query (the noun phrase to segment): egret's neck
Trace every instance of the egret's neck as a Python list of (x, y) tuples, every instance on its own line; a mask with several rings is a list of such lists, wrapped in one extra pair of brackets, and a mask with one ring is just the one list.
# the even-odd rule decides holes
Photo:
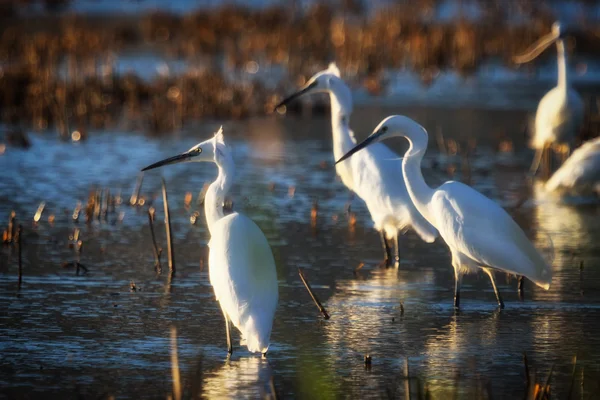
[(557, 48), (557, 52), (558, 58), (557, 56), (558, 66), (558, 87), (564, 89), (566, 93), (568, 83), (567, 66), (565, 47), (564, 41), (560, 38), (556, 43)]
[(421, 167), (422, 160), (426, 151), (427, 143), (427, 139), (425, 138), (424, 144), (408, 137), (407, 136), (410, 146), (403, 159), (402, 168), (405, 183), (410, 197), (418, 210), (428, 222), (435, 226), (435, 225), (428, 207), (434, 192), (426, 183), (422, 174)]
[(218, 174), (217, 178), (209, 187), (205, 195), (204, 206), (206, 219), (209, 230), (211, 234), (215, 223), (220, 219), (224, 217), (223, 208), (225, 197), (229, 190), (232, 184), (234, 175), (234, 164), (231, 156), (227, 154), (220, 160), (216, 162), (218, 167)]
[(349, 127), (349, 121), (352, 110), (352, 102), (349, 89), (348, 88), (347, 93), (337, 93), (334, 91), (330, 91), (333, 144), (334, 155), (335, 159), (339, 159), (356, 145), (356, 141)]

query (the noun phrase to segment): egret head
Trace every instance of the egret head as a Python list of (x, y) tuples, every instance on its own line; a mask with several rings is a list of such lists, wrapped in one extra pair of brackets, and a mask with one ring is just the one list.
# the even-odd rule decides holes
[(341, 78), (339, 69), (335, 63), (330, 63), (328, 68), (315, 74), (308, 81), (303, 87), (296, 92), (288, 96), (275, 106), (275, 110), (280, 107), (288, 104), (297, 98), (310, 93), (326, 93), (335, 94), (338, 100), (345, 109), (350, 113), (352, 106), (352, 99), (350, 90), (343, 80)]
[(225, 145), (223, 137), (223, 128), (221, 127), (213, 137), (194, 146), (187, 151), (178, 155), (168, 158), (150, 165), (141, 170), (145, 171), (167, 165), (185, 162), (215, 162), (219, 163), (220, 159), (225, 156)]
[(524, 53), (513, 58), (515, 63), (522, 64), (531, 61), (536, 58), (545, 50), (550, 46), (560, 40), (565, 39), (568, 33), (566, 27), (558, 21), (552, 25), (551, 32), (541, 38), (527, 49)]
[(565, 34), (566, 30), (564, 29), (564, 25), (559, 21), (557, 21), (553, 23), (551, 30), (551, 34), (555, 36), (557, 38), (561, 38), (561, 39), (565, 38)]
[(379, 142), (391, 137), (406, 137), (410, 142), (412, 147), (416, 150), (421, 150), (427, 148), (428, 136), (427, 131), (423, 127), (413, 120), (407, 117), (398, 115), (388, 117), (381, 121), (379, 125), (374, 129), (373, 133), (343, 156), (335, 162), (336, 164), (346, 159), (358, 151), (374, 143)]

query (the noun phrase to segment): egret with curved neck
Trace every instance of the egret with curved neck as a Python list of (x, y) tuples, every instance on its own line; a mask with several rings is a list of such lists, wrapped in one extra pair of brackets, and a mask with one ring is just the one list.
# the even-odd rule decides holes
[(278, 297), (278, 289), (275, 262), (269, 244), (259, 227), (251, 220), (245, 216), (235, 212), (226, 216), (223, 210), (224, 199), (233, 182), (234, 172), (234, 164), (229, 149), (225, 144), (221, 127), (214, 137), (195, 146), (186, 152), (148, 166), (141, 171), (182, 162), (214, 162), (218, 168), (218, 176), (206, 191), (204, 206), (206, 219), (211, 238), (209, 244), (209, 278), (225, 318), (228, 350), (230, 355), (233, 350), (231, 339), (230, 322), (241, 332), (241, 344), (246, 346), (250, 352), (260, 352), (264, 355), (268, 350), (274, 315)]
[[(399, 233), (411, 227), (425, 242), (432, 243), (437, 236), (436, 230), (419, 213), (411, 201), (403, 181), (398, 179), (401, 169), (401, 159), (384, 144), (376, 144), (349, 161), (336, 164), (336, 171), (345, 185), (365, 202), (373, 220), (375, 229), (380, 233), (386, 265), (399, 264), (399, 246), (398, 239)], [(305, 94), (323, 92), (329, 94), (331, 103), (331, 115), (334, 159), (338, 159), (356, 145), (354, 134), (348, 125), (353, 106), (351, 91), (341, 78), (339, 69), (333, 62), (327, 69), (312, 76), (303, 88), (281, 101), (275, 108), (278, 108)], [(395, 243), (395, 253), (392, 261), (391, 249), (386, 239), (392, 239)]]
[(535, 119), (535, 131), (531, 143), (536, 152), (534, 159), (530, 168), (530, 174), (536, 174), (544, 154), (552, 145), (564, 145), (559, 148), (568, 149), (563, 152), (563, 160), (570, 150), (583, 124), (584, 116), (584, 108), (582, 99), (579, 95), (570, 85), (567, 64), (567, 60), (564, 40), (565, 36), (565, 29), (558, 22), (553, 24), (551, 33), (543, 37), (535, 43), (522, 55), (515, 57), (514, 61), (519, 64), (529, 62), (536, 58), (546, 49), (555, 43), (557, 51), (558, 73), (557, 86), (550, 90), (541, 100), (538, 106)]
[(450, 249), (455, 275), (455, 295), (454, 304), (457, 309), (460, 303), (460, 289), (463, 275), (482, 269), (490, 278), (499, 306), (503, 308), (504, 304), (495, 282), (493, 269), (525, 276), (544, 289), (548, 289), (551, 281), (551, 270), (548, 264), (528, 239), (523, 231), (505, 211), (494, 202), (472, 188), (459, 182), (450, 181), (434, 189), (426, 184), (421, 171), (421, 163), (428, 144), (428, 135), (426, 130), (416, 122), (404, 116), (392, 116), (383, 120), (369, 137), (352, 149), (336, 162), (341, 162), (360, 150), (383, 140), (393, 137), (406, 137), (410, 146), (403, 159), (402, 172), (410, 197), (418, 210), (438, 231)]

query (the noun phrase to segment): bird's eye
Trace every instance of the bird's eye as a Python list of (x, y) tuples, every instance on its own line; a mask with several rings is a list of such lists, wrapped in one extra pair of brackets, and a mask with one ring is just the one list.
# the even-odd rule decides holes
[(383, 128), (382, 126), (381, 132), (384, 133), (389, 129), (387, 128), (389, 127), (385, 126)]
[(196, 153), (201, 153), (202, 151), (202, 149), (198, 147), (198, 148), (195, 149)]

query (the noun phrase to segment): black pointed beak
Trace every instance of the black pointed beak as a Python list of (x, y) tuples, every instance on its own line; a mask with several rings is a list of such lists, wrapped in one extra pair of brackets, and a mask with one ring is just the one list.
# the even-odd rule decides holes
[(376, 142), (378, 137), (381, 135), (381, 131), (377, 131), (372, 134), (360, 143), (358, 144), (339, 159), (337, 160), (335, 164), (337, 164), (345, 160), (351, 156), (355, 153), (375, 142)]
[(165, 165), (174, 164), (189, 160), (190, 159), (194, 156), (194, 154), (187, 152), (186, 152), (163, 160), (152, 164), (142, 169), (141, 171), (145, 171), (157, 168)]
[(295, 99), (307, 93), (313, 88), (317, 85), (317, 81), (315, 80), (298, 91), (292, 94), (284, 99), (274, 107), (274, 111), (275, 111), (280, 107), (288, 104)]

